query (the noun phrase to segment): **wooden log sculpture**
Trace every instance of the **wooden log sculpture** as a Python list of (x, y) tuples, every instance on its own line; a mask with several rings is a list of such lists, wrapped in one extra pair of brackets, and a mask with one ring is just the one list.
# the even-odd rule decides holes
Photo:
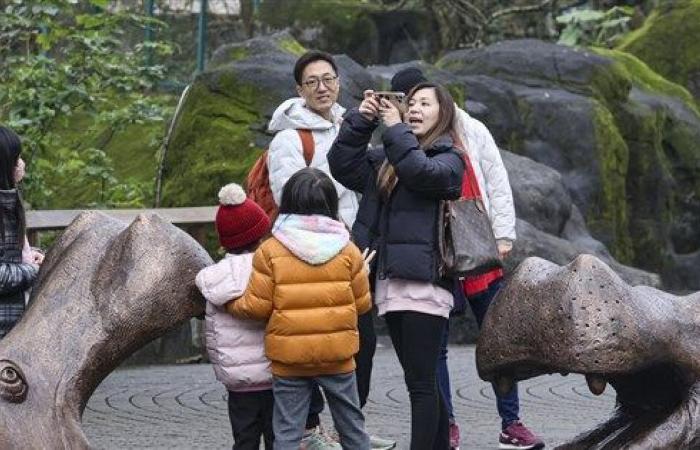
[(81, 416), (88, 399), (100, 382), (132, 352), (176, 325), (203, 311), (204, 301), (194, 283), (196, 272), (212, 262), (205, 250), (190, 236), (155, 215), (140, 215), (129, 225), (94, 211), (78, 216), (59, 238), (47, 255), (25, 316), (0, 343), (0, 448), (5, 449), (88, 449), (88, 442), (81, 428)]
[(568, 265), (560, 266), (539, 258), (529, 258), (522, 263), (494, 301), (485, 319), (477, 347), (477, 365), (480, 376), (485, 380), (495, 382), (498, 389), (505, 392), (517, 381), (548, 373), (583, 373), (591, 393), (600, 395), (609, 383), (617, 392), (617, 406), (610, 419), (558, 449), (700, 449), (700, 293), (680, 297), (646, 286), (631, 287), (621, 280), (605, 263), (590, 255), (582, 255)]

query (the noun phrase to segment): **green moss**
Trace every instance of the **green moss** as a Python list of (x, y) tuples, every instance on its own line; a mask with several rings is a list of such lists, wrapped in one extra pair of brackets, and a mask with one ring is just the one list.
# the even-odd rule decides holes
[(232, 73), (226, 72), (218, 75), (216, 92), (211, 91), (204, 80), (199, 80), (194, 83), (183, 107), (183, 111), (173, 136), (166, 160), (162, 204), (166, 206), (185, 206), (208, 205), (216, 201), (216, 194), (221, 186), (230, 182), (242, 182), (261, 150), (255, 146), (250, 125), (262, 121), (262, 108), (259, 103), (265, 94), (253, 86), (238, 81)]
[(457, 72), (465, 66), (465, 61), (455, 58), (449, 59), (445, 58), (441, 58), (434, 63), (436, 68), (450, 72)]
[[(525, 137), (532, 134), (535, 123), (535, 119), (532, 106), (528, 101), (522, 98), (515, 98), (515, 104), (522, 126), (516, 127), (511, 127), (504, 139), (506, 143), (505, 146), (509, 151), (522, 155), (525, 149)], [(543, 120), (543, 117), (538, 117), (537, 120)]]
[(228, 51), (228, 55), (231, 61), (237, 61), (245, 59), (249, 56), (249, 52), (244, 46), (240, 45), (241, 46), (234, 46)]
[(670, 164), (664, 153), (663, 142), (667, 119), (665, 110), (655, 110), (643, 104), (637, 103), (632, 100), (618, 108), (615, 113), (617, 126), (627, 143), (630, 154), (626, 181), (629, 222), (634, 225), (629, 227), (629, 235), (634, 247), (634, 256), (631, 262), (634, 266), (650, 270), (658, 271), (668, 263), (666, 256), (666, 241), (664, 237), (668, 234), (667, 225), (672, 222), (673, 194), (668, 182), (672, 177)]
[(669, 165), (674, 169), (678, 194), (691, 198), (700, 199), (700, 147), (698, 139), (700, 132), (691, 128), (689, 124), (682, 122), (675, 122), (672, 127), (667, 127), (664, 137), (664, 151), (669, 161)]
[[(655, 71), (667, 79), (692, 89), (690, 77), (694, 75), (700, 77), (700, 51), (700, 0), (680, 0), (671, 2), (665, 2), (650, 15), (642, 27), (636, 30), (623, 40), (617, 48), (635, 55), (647, 64)], [(696, 98), (699, 92), (695, 92)]]
[(279, 41), (279, 45), (281, 49), (293, 55), (298, 57), (304, 54), (308, 50), (299, 43), (299, 42), (294, 39), (283, 39)]
[(700, 115), (693, 97), (687, 89), (680, 85), (669, 81), (654, 71), (642, 61), (633, 55), (622, 51), (599, 48), (593, 48), (590, 50), (602, 56), (607, 57), (615, 61), (615, 70), (618, 75), (629, 79), (632, 84), (641, 89), (648, 92), (661, 94), (682, 99), (686, 105)]
[(590, 87), (593, 97), (597, 100), (609, 106), (617, 102), (622, 102), (626, 100), (632, 87), (632, 81), (622, 69), (620, 65), (611, 62), (610, 64), (599, 64), (595, 69), (590, 80)]
[(462, 108), (465, 103), (466, 99), (465, 89), (463, 85), (458, 83), (450, 83), (446, 85), (446, 86), (456, 104), (462, 106)]
[(613, 116), (608, 109), (601, 104), (597, 104), (594, 109), (593, 121), (596, 143), (596, 150), (599, 166), (601, 185), (601, 197), (597, 203), (599, 209), (597, 213), (592, 215), (588, 223), (592, 231), (600, 235), (613, 234), (609, 237), (611, 253), (620, 261), (626, 263), (632, 260), (633, 256), (632, 244), (628, 234), (628, 215), (627, 198), (625, 182), (627, 175), (629, 159), (629, 150), (615, 123)]
[(123, 130), (113, 135), (109, 142), (105, 145), (104, 150), (114, 163), (115, 175), (119, 178), (132, 178), (145, 181), (154, 179), (158, 162), (156, 157), (157, 145), (165, 134), (164, 125), (161, 123), (144, 125), (130, 125)]
[[(126, 183), (133, 187), (139, 186), (144, 196), (143, 206), (148, 206), (152, 202), (154, 181), (157, 167), (156, 154), (165, 131), (163, 122), (155, 122), (140, 124), (130, 124), (116, 131), (107, 125), (95, 123), (91, 115), (77, 110), (70, 116), (63, 116), (54, 123), (52, 131), (55, 136), (47, 153), (41, 156), (46, 159), (47, 166), (43, 171), (44, 183), (52, 190), (48, 205), (36, 205), (44, 208), (62, 209), (85, 208), (104, 201), (102, 185), (98, 178), (86, 175), (87, 168), (81, 165), (88, 159), (87, 153), (92, 147), (104, 151), (107, 159), (101, 169), (111, 169), (116, 182), (121, 184)], [(173, 105), (178, 100), (172, 96), (162, 96), (159, 100), (165, 105)], [(131, 206), (137, 206), (143, 203), (137, 202)]]

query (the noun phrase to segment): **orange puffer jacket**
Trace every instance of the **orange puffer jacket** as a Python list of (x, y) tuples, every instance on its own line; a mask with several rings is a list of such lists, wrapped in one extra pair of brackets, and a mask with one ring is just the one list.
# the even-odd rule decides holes
[(357, 328), (357, 316), (371, 310), (368, 274), (365, 269), (361, 253), (354, 244), (348, 243), (339, 253), (323, 264), (316, 265), (308, 264), (297, 257), (277, 239), (273, 237), (264, 242), (256, 252), (253, 261), (253, 273), (244, 297), (227, 304), (227, 310), (236, 316), (269, 321), (266, 329), (265, 344), (266, 355), (271, 361), (271, 370), (274, 375), (282, 377), (327, 375), (352, 372), (355, 368), (354, 355), (359, 351), (359, 334)]

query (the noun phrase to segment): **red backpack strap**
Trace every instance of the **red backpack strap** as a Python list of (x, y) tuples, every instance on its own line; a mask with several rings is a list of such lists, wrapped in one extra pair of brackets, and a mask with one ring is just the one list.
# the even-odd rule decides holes
[(302, 143), (303, 154), (307, 167), (311, 165), (313, 158), (315, 150), (315, 143), (313, 137), (312, 131), (307, 129), (297, 129), (300, 138)]

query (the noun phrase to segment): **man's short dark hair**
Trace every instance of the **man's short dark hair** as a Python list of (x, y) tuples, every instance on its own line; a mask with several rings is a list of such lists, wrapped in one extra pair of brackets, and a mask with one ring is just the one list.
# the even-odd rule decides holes
[(302, 81), (302, 75), (305, 68), (310, 64), (316, 61), (326, 61), (331, 65), (336, 75), (338, 74), (337, 66), (331, 54), (317, 50), (310, 50), (299, 57), (295, 64), (293, 73), (297, 85), (301, 85)]

